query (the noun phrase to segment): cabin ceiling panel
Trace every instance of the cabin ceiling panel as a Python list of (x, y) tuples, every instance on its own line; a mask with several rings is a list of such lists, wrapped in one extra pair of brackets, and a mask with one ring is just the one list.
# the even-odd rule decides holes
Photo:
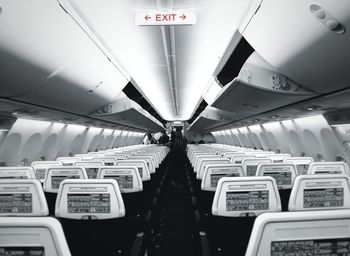
[[(106, 0), (102, 1), (86, 0), (58, 0), (70, 8), (69, 13), (94, 34), (115, 57), (131, 77), (135, 84), (165, 120), (184, 120), (190, 118), (209, 83), (219, 62), (240, 24), (241, 18), (246, 11), (251, 1), (231, 1), (225, 0), (215, 1), (120, 1)], [(136, 14), (142, 11), (169, 7), (171, 3), (173, 9), (189, 9), (197, 13), (198, 21), (195, 26), (177, 26), (173, 28), (173, 34), (166, 36), (161, 27), (139, 27), (135, 25), (134, 20)], [(171, 83), (169, 77), (165, 82), (161, 74), (153, 71), (155, 66), (166, 67), (169, 63), (169, 59), (172, 59), (170, 63), (171, 68), (175, 67), (175, 85)], [(169, 50), (169, 45), (163, 44), (164, 37), (174, 43), (175, 49), (171, 48), (170, 56), (166, 56), (165, 48)], [(164, 105), (164, 102), (172, 102), (173, 106)], [(174, 101), (174, 95), (178, 95), (178, 99)]]

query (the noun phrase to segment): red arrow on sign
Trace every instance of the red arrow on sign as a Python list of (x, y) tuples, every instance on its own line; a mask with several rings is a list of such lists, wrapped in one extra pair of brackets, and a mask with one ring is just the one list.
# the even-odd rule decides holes
[(186, 16), (184, 14), (181, 16), (180, 17), (182, 20), (186, 19)]
[(144, 17), (146, 20), (147, 21), (152, 18), (149, 16), (148, 15), (148, 14)]

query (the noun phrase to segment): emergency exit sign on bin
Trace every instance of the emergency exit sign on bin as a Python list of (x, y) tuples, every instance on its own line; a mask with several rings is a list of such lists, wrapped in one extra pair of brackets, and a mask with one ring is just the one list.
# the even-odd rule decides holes
[(176, 11), (147, 11), (140, 13), (136, 14), (135, 21), (136, 25), (143, 26), (147, 26), (168, 25), (194, 25), (197, 21), (197, 19), (196, 14), (190, 11), (182, 11), (178, 10)]

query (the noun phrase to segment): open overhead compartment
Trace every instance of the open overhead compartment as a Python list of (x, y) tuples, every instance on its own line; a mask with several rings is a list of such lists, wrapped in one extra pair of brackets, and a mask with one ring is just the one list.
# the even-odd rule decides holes
[(97, 111), (91, 114), (91, 116), (111, 122), (123, 123), (121, 124), (150, 131), (163, 131), (164, 129), (163, 125), (159, 121), (133, 101), (126, 97), (124, 93), (120, 93), (118, 97), (114, 102), (107, 104), (101, 108)]
[(256, 10), (250, 17), (246, 17), (248, 21), (246, 26), (242, 27), (240, 31), (244, 37), (255, 50), (275, 68), (292, 79), (310, 90), (321, 93), (325, 93), (334, 92), (350, 86), (350, 75), (349, 71), (350, 61), (350, 34), (348, 31), (350, 27), (350, 1), (338, 0), (331, 1), (327, 0), (321, 0), (315, 1), (311, 0), (297, 1), (265, 0), (257, 2)]
[(238, 77), (234, 79), (231, 83), (224, 87), (222, 91), (217, 97), (213, 103), (212, 106), (221, 110), (232, 112), (236, 114), (236, 120), (242, 119), (268, 111), (316, 96), (317, 94), (305, 89), (292, 80), (282, 74), (272, 67), (255, 52), (249, 57), (249, 58), (243, 66)]

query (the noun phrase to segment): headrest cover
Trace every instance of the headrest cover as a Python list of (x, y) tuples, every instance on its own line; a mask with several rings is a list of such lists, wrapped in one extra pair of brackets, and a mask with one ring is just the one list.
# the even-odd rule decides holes
[(59, 157), (55, 160), (62, 162), (62, 163), (64, 166), (68, 166), (75, 165), (73, 164), (77, 161), (81, 161), (83, 159), (80, 157)]
[(32, 167), (0, 167), (0, 179), (36, 179), (36, 176), (34, 171)]
[(95, 157), (91, 160), (96, 161), (101, 161), (103, 162), (105, 166), (115, 166), (117, 161), (118, 160), (114, 157), (109, 157), (103, 156), (105, 157)]
[(330, 210), (328, 211), (316, 211), (269, 213), (260, 214), (255, 221), (245, 256), (286, 255), (318, 255), (322, 256), (339, 255), (350, 255), (350, 210)]
[(56, 202), (55, 215), (58, 217), (73, 219), (107, 219), (123, 217), (125, 214), (125, 210), (123, 200), (117, 182), (112, 179), (92, 179), (88, 180), (63, 180), (60, 185)]
[(62, 181), (66, 179), (88, 179), (86, 172), (84, 168), (85, 167), (77, 166), (59, 166), (55, 167), (48, 167), (43, 186), (45, 192), (56, 193), (58, 192), (59, 186)]
[(228, 164), (230, 163), (229, 159), (225, 158), (202, 158), (204, 159), (200, 159), (198, 172), (197, 173), (196, 177), (197, 179), (201, 179), (203, 178), (204, 170), (205, 169), (207, 165), (214, 164)]
[(34, 161), (31, 166), (32, 166), (36, 175), (36, 178), (42, 182), (44, 181), (45, 175), (48, 167), (51, 166), (61, 166), (63, 165), (62, 162), (58, 161)]
[(285, 158), (289, 158), (292, 156), (289, 154), (271, 154), (266, 156), (268, 157), (266, 158), (270, 158), (273, 162), (274, 163), (283, 163)]
[(97, 178), (98, 173), (99, 169), (99, 168), (104, 166), (104, 162), (100, 161), (96, 161), (92, 160), (88, 161), (88, 160), (86, 161), (78, 161), (73, 164), (76, 166), (80, 166), (84, 167), (87, 175), (89, 179), (93, 179)]
[(243, 160), (243, 159), (248, 158), (255, 158), (255, 155), (239, 154), (232, 156), (231, 161), (231, 163), (237, 164), (241, 164)]
[(268, 158), (244, 158), (242, 161), (243, 169), (244, 171), (246, 176), (255, 176), (259, 164), (266, 163), (272, 163), (272, 160)]
[(256, 176), (268, 176), (273, 177), (276, 181), (277, 185), (279, 189), (291, 189), (293, 185), (293, 182), (295, 178), (298, 174), (296, 168), (294, 164), (286, 163), (263, 163), (258, 165)]
[(150, 173), (151, 174), (155, 173), (155, 167), (153, 163), (152, 157), (150, 156), (146, 156), (134, 155), (136, 156), (132, 156), (128, 157), (128, 160), (132, 160), (137, 159), (145, 160)]
[(201, 184), (201, 189), (207, 191), (211, 191), (215, 192), (219, 179), (225, 177), (239, 177), (244, 176), (243, 168), (242, 165), (238, 164), (211, 164), (207, 165), (204, 171), (203, 178)]
[(333, 209), (350, 208), (350, 189), (349, 185), (350, 183), (348, 175), (341, 175), (337, 174), (335, 175), (301, 175), (296, 178), (291, 193), (288, 207), (289, 211), (312, 210), (322, 210)]
[(4, 179), (0, 181), (0, 216), (45, 216), (49, 213), (47, 204), (46, 200), (41, 184), (38, 180), (32, 179)]
[(146, 161), (141, 159), (133, 159), (131, 160), (125, 160), (119, 161), (117, 162), (117, 166), (133, 166), (137, 168), (143, 182), (151, 179), (149, 169), (148, 169)]
[(69, 250), (61, 224), (55, 218), (49, 217), (43, 217), (39, 218), (35, 217), (2, 217), (0, 220), (0, 251), (1, 255), (32, 255), (69, 256), (71, 255)]
[(215, 194), (212, 207), (212, 215), (235, 217), (246, 216), (256, 216), (264, 212), (271, 212), (281, 211), (281, 205), (280, 198), (276, 183), (273, 178), (266, 176), (257, 176), (253, 177), (224, 177), (219, 180)]
[(311, 163), (310, 164), (307, 173), (308, 174), (345, 174), (349, 176), (349, 167), (347, 163), (343, 162), (313, 162)]
[(297, 169), (298, 175), (303, 175), (307, 174), (307, 171), (310, 163), (313, 162), (313, 158), (309, 157), (292, 157), (288, 158), (285, 158), (284, 161), (286, 163), (290, 163), (295, 164), (295, 165)]
[(119, 188), (122, 194), (123, 193), (127, 193), (138, 192), (143, 190), (143, 186), (139, 171), (137, 167), (133, 166), (115, 166), (111, 167), (101, 167), (98, 176), (99, 179), (115, 179), (118, 183)]

